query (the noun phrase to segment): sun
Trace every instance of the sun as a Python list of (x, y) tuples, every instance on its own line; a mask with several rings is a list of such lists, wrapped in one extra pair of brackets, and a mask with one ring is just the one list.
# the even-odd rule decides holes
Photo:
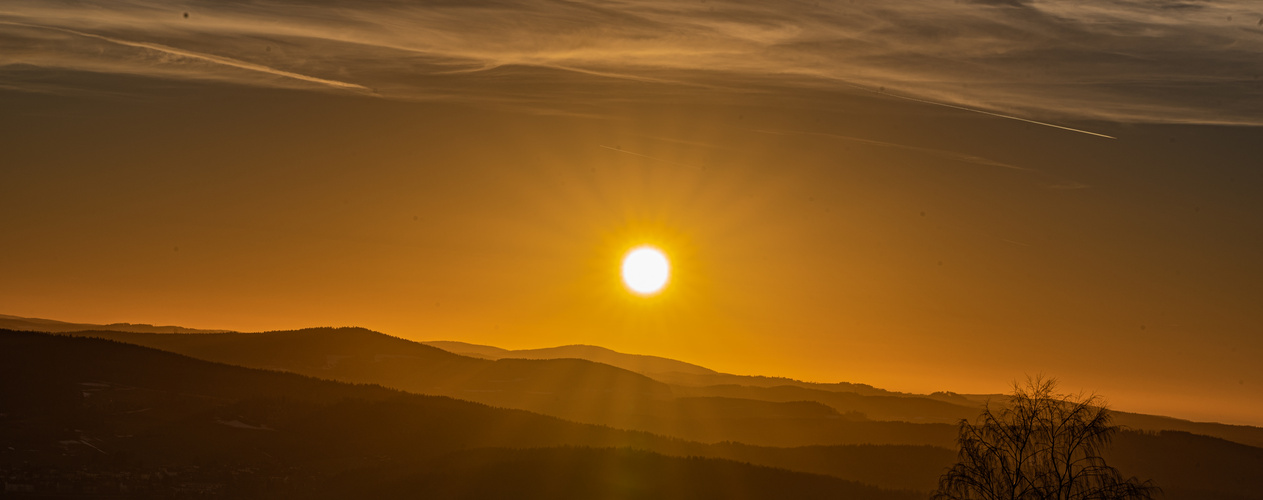
[(662, 290), (667, 283), (670, 275), (670, 264), (665, 254), (660, 250), (654, 247), (645, 245), (634, 248), (627, 253), (622, 262), (622, 277), (624, 283), (633, 293), (644, 296), (652, 295)]

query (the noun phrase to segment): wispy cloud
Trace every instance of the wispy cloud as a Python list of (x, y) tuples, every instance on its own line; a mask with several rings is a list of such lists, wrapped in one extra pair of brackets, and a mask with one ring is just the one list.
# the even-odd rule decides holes
[(371, 92), (369, 88), (356, 84), (315, 77), (277, 69), (262, 65), (220, 56), (200, 53), (153, 43), (135, 42), (63, 28), (16, 23), (11, 23), (0, 21), (1, 24), (58, 31), (78, 36), (101, 40), (111, 43), (128, 47), (142, 48), (164, 54), (208, 62), (220, 65), (264, 73), (327, 86), (340, 89), (355, 90)]
[[(1066, 0), (944, 2), (937, 0), (870, 2), (711, 0), (703, 3), (661, 0), (405, 2), (399, 0), (287, 2), (252, 0), (161, 2), (154, 0), (7, 0), (0, 11), (0, 63), (179, 78), (218, 79), (250, 85), (310, 84), (333, 90), (376, 91), (385, 97), (405, 99), (504, 93), (522, 99), (548, 88), (546, 74), (510, 89), (500, 81), (514, 67), (533, 67), (617, 79), (723, 86), (766, 85), (885, 89), (889, 94), (1091, 133), (1059, 122), (1071, 119), (1263, 125), (1263, 9), (1250, 0), (1109, 0), (1088, 3)], [(163, 58), (101, 49), (89, 43), (105, 41), (167, 56)], [(19, 24), (59, 29), (71, 36), (52, 38)]]
[(929, 101), (912, 97), (895, 95), (895, 97), (922, 103), (952, 108), (1007, 119), (1016, 120), (1028, 123), (1099, 137), (1110, 139), (1114, 139), (1115, 137), (1104, 134), (1071, 127), (1005, 114), (940, 102)]

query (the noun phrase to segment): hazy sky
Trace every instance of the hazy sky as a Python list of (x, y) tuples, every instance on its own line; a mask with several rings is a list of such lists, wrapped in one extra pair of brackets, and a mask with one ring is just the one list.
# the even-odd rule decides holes
[[(517, 348), (583, 343), (686, 360), (729, 372), (866, 383), (904, 391), (998, 392), (1029, 372), (1061, 377), (1065, 388), (1099, 392), (1121, 409), (1263, 425), (1263, 196), (1263, 8), (1251, 1), (697, 2), (7, 1), (0, 13), (0, 313), (86, 322), (141, 322), (248, 331), (353, 324), (417, 340), (453, 339)], [(640, 242), (664, 247), (677, 270), (667, 293), (648, 299), (630, 296), (618, 283), (618, 258)]]

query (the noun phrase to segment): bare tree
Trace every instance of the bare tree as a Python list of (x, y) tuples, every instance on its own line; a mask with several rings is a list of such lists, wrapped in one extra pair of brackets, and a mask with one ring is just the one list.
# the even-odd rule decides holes
[(1035, 500), (1150, 499), (1161, 490), (1148, 481), (1141, 482), (1134, 478), (1124, 479), (1116, 469), (1107, 465), (1101, 456), (1120, 427), (1112, 424), (1110, 412), (1099, 397), (1055, 394), (1056, 380), (1035, 378), (1023, 386), (1015, 383), (1014, 392), (1007, 404), (995, 409), (989, 404), (975, 424), (962, 419), (959, 431), (959, 462), (940, 478), (938, 490), (931, 497), (936, 500)]

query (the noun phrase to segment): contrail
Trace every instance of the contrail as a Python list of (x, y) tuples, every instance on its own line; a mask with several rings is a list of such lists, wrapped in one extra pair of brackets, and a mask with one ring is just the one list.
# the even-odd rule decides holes
[(670, 161), (621, 149), (598, 144), (599, 147), (618, 152), (624, 153), (649, 159), (677, 166), (689, 168), (699, 168), (694, 166)]
[(97, 39), (120, 45), (145, 49), (214, 63), (237, 68), (280, 76), (307, 82), (320, 84), (336, 88), (362, 91), (372, 93), (372, 89), (361, 85), (345, 82), (320, 78), (282, 70), (262, 65), (225, 57), (195, 52), (157, 44), (124, 40), (58, 27), (37, 25), (4, 21), (0, 21), (0, 24), (4, 24), (45, 29), (64, 32), (79, 36)]
[[(977, 113), (988, 115), (996, 117), (1015, 120), (1080, 133), (1110, 139), (1116, 139), (1116, 137), (1094, 132), (1019, 117), (986, 111), (978, 109), (962, 106), (927, 100), (880, 91), (877, 93), (901, 99)], [(866, 88), (865, 90), (872, 91), (872, 89)]]

